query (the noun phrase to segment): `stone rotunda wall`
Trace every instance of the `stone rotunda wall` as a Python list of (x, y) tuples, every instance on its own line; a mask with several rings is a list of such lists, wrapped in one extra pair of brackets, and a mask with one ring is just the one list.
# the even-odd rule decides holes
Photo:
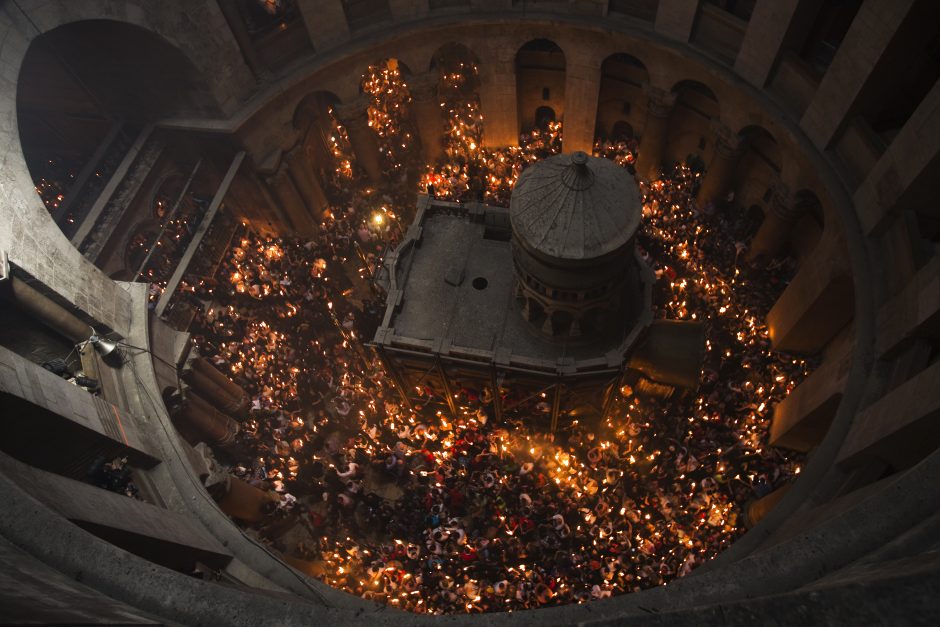
[[(809, 193), (819, 201), (821, 230), (799, 246), (800, 270), (768, 316), (775, 348), (821, 356), (821, 366), (776, 409), (771, 439), (810, 452), (802, 474), (753, 528), (718, 559), (671, 585), (595, 603), (507, 615), (419, 617), (373, 606), (307, 578), (239, 531), (208, 496), (160, 400), (166, 373), (143, 353), (114, 375), (123, 395), (107, 400), (142, 454), (156, 463), (146, 473), (164, 502), (141, 518), (159, 519), (178, 539), (224, 563), (228, 584), (196, 580), (124, 551), (72, 523), (90, 515), (82, 500), (50, 502), (36, 486), (59, 486), (65, 479), (0, 454), (0, 547), (12, 568), (3, 582), (3, 606), (15, 617), (34, 615), (61, 621), (116, 619), (230, 624), (495, 623), (724, 624), (842, 622), (914, 622), (938, 607), (940, 576), (930, 549), (937, 538), (940, 467), (936, 423), (940, 400), (935, 352), (939, 309), (936, 240), (924, 212), (940, 162), (940, 87), (934, 84), (889, 141), (871, 139), (868, 113), (892, 98), (891, 71), (931, 21), (926, 0), (864, 0), (818, 81), (793, 61), (793, 40), (809, 31), (810, 0), (758, 0), (748, 20), (724, 14), (715, 4), (693, 0), (544, 2), (388, 0), (375, 15), (351, 14), (342, 0), (297, 0), (302, 55), (280, 65), (237, 24), (230, 0), (192, 2), (20, 1), (0, 5), (0, 247), (5, 281), (11, 272), (78, 318), (172, 360), (180, 338), (148, 312), (144, 285), (114, 282), (83, 257), (62, 234), (36, 196), (19, 139), (16, 100), (22, 62), (34, 37), (73, 22), (102, 19), (134, 24), (159, 35), (188, 57), (213, 95), (219, 116), (158, 120), (159, 128), (226, 136), (274, 181), (287, 181), (306, 128), (295, 123), (297, 109), (310, 93), (328, 92), (344, 105), (356, 101), (360, 71), (374, 60), (394, 56), (415, 73), (425, 72), (440, 46), (459, 42), (479, 56), (486, 144), (515, 145), (525, 98), (517, 92), (516, 51), (528, 41), (545, 37), (564, 51), (564, 151), (589, 150), (609, 92), (600, 69), (611, 55), (625, 54), (641, 61), (647, 80), (626, 88), (636, 104), (625, 114), (641, 140), (638, 170), (645, 177), (655, 165), (696, 154), (705, 162), (710, 196), (735, 190), (774, 217), (762, 236), (769, 250), (804, 228), (798, 208)], [(80, 389), (56, 388), (36, 365), (5, 347), (0, 353), (0, 387), (7, 407), (29, 407), (77, 423), (107, 439), (119, 437)], [(91, 509), (111, 522), (125, 515), (124, 505), (98, 494)], [(280, 207), (273, 226), (286, 230), (303, 218), (303, 205)]]

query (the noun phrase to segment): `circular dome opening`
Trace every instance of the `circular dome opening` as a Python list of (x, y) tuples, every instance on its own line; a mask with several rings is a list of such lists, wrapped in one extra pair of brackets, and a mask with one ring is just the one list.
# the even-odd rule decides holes
[(488, 285), (488, 280), (483, 277), (477, 277), (473, 279), (472, 284), (473, 287), (478, 290), (484, 290)]

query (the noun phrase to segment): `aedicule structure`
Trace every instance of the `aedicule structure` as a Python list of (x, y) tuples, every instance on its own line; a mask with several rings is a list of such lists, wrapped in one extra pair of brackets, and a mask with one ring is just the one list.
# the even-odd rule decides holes
[(481, 204), (460, 204), (419, 196), (417, 215), (403, 242), (386, 259), (388, 294), (386, 313), (373, 341), (408, 405), (442, 404), (452, 415), (460, 412), (461, 401), (480, 395), (492, 399), (495, 417), (508, 410), (526, 408), (526, 414), (554, 431), (561, 415), (589, 421), (605, 415), (615, 392), (625, 385), (640, 392), (669, 395), (677, 388), (696, 388), (704, 345), (703, 327), (695, 322), (653, 321), (651, 298), (654, 276), (635, 250), (635, 238), (643, 210), (634, 178), (614, 162), (579, 152), (549, 157), (524, 171), (514, 189), (509, 209)]

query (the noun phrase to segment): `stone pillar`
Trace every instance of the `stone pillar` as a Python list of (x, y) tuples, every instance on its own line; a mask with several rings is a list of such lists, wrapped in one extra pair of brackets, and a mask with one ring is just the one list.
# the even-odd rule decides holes
[(330, 107), (323, 98), (302, 100), (302, 108), (297, 112), (294, 122), (296, 128), (301, 129), (303, 135), (302, 148), (309, 153), (309, 158), (313, 164), (332, 163), (333, 159), (332, 149), (327, 138), (334, 131), (329, 111)]
[(308, 35), (316, 51), (319, 52), (333, 48), (342, 43), (349, 40), (350, 34), (342, 0), (298, 0), (297, 4), (305, 24)]
[(847, 351), (842, 355), (827, 355), (823, 364), (795, 388), (774, 409), (769, 438), (769, 445), (776, 447), (781, 447), (801, 452), (808, 452), (820, 442), (828, 430), (842, 397), (851, 364), (851, 351)]
[(380, 185), (383, 179), (378, 140), (377, 136), (368, 124), (368, 111), (369, 101), (367, 95), (362, 95), (352, 102), (335, 106), (334, 112), (338, 120), (345, 126), (350, 143), (359, 165), (365, 172), (373, 185)]
[(242, 54), (248, 66), (256, 78), (262, 78), (270, 74), (258, 55), (247, 29), (242, 13), (239, 0), (219, 0), (219, 5)]
[(794, 202), (787, 187), (783, 183), (778, 183), (773, 190), (773, 196), (758, 231), (753, 238), (745, 257), (746, 261), (753, 262), (760, 259), (771, 259), (777, 256), (787, 243), (794, 225), (804, 212), (804, 208)]
[(772, 345), (775, 350), (806, 354), (818, 353), (823, 347), (854, 318), (854, 286), (850, 272), (847, 267), (845, 247), (828, 229), (823, 238), (805, 262), (768, 313), (767, 324)]
[(920, 183), (935, 179), (940, 161), (940, 81), (937, 81), (891, 143), (854, 194), (854, 206), (866, 233), (880, 232), (895, 218), (901, 214), (905, 194), (915, 182)]
[(328, 201), (317, 174), (309, 161), (302, 145), (294, 149), (287, 155), (288, 173), (305, 204), (310, 214), (319, 218), (328, 206)]
[(940, 340), (940, 256), (934, 255), (894, 297), (881, 307), (878, 316), (878, 336), (876, 342), (877, 356), (882, 359), (892, 358), (906, 345), (919, 339), (929, 340), (933, 342)]
[(517, 146), (519, 141), (519, 123), (514, 49), (510, 50), (498, 47), (490, 53), (501, 56), (482, 59), (480, 65), (480, 101), (484, 122), (483, 144), (491, 148)]
[(648, 98), (646, 122), (640, 144), (636, 168), (639, 177), (648, 180), (656, 177), (661, 166), (664, 153), (669, 121), (676, 99), (676, 94), (654, 87), (646, 83), (643, 88)]
[(438, 95), (439, 75), (432, 71), (417, 76), (410, 80), (408, 85), (413, 101), (413, 116), (418, 132), (426, 162), (433, 164), (444, 154), (444, 118)]
[(735, 73), (744, 78), (753, 85), (762, 89), (766, 83), (783, 46), (788, 33), (792, 27), (798, 8), (801, 4), (806, 4), (810, 0), (775, 0), (757, 2), (755, 6), (734, 65)]
[(659, 0), (654, 26), (655, 31), (660, 34), (683, 43), (689, 40), (698, 10), (699, 0)]
[(846, 119), (854, 110), (860, 95), (872, 76), (877, 65), (886, 55), (891, 44), (904, 35), (901, 26), (916, 0), (865, 0), (859, 10), (799, 124), (812, 142), (821, 150), (827, 147)]
[(936, 362), (891, 391), (857, 415), (840, 451), (838, 461), (840, 465), (851, 467), (872, 459), (880, 459), (900, 470), (907, 468), (935, 450), (940, 443), (940, 431), (937, 427), (937, 417), (940, 413), (940, 362)]
[(304, 236), (312, 235), (316, 230), (317, 226), (312, 217), (308, 212), (305, 205), (287, 171), (283, 163), (276, 174), (266, 179), (266, 183), (280, 207), (287, 215), (292, 225), (294, 234)]
[(601, 79), (601, 71), (602, 59), (596, 58), (591, 47), (585, 45), (574, 48), (568, 56), (566, 63), (565, 106), (563, 129), (563, 151), (567, 153), (582, 151), (590, 155), (593, 149), (597, 110)]
[(321, 117), (317, 117), (309, 127), (305, 136), (303, 147), (308, 159), (313, 167), (318, 170), (322, 168), (328, 170), (337, 166), (330, 142), (329, 137), (335, 133), (329, 114), (325, 109)]
[(230, 476), (227, 492), (217, 502), (220, 509), (229, 516), (250, 524), (259, 523), (265, 516), (264, 510), (265, 504), (278, 501), (276, 493), (266, 492), (248, 483), (237, 477)]
[(727, 126), (719, 123), (712, 123), (715, 134), (715, 145), (713, 155), (710, 161), (696, 197), (696, 204), (701, 207), (724, 197), (731, 188), (738, 163), (745, 149), (745, 144), (739, 136), (733, 134)]

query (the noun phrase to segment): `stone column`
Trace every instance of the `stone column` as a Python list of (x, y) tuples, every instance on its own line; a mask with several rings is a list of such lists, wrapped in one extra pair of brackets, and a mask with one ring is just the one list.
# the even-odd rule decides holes
[(303, 19), (310, 39), (316, 51), (320, 52), (337, 46), (350, 39), (350, 33), (344, 9), (342, 0), (298, 0), (297, 4)]
[(640, 144), (636, 168), (637, 173), (640, 178), (649, 179), (656, 177), (661, 166), (664, 153), (669, 121), (676, 99), (676, 94), (654, 87), (646, 83), (643, 88), (648, 98), (646, 122)]
[(220, 0), (219, 5), (242, 54), (248, 66), (256, 78), (265, 78), (269, 73), (257, 53), (246, 26), (238, 0)]
[(848, 116), (855, 110), (859, 97), (875, 73), (876, 67), (889, 52), (889, 48), (903, 35), (902, 24), (915, 4), (915, 0), (864, 0), (859, 10), (800, 122), (800, 126), (813, 143), (821, 150), (827, 147)]
[(602, 60), (592, 53), (594, 49), (584, 45), (573, 49), (566, 63), (565, 106), (563, 132), (563, 151), (567, 153), (582, 151), (592, 155), (598, 102), (601, 80), (601, 68)]
[(377, 136), (368, 124), (368, 111), (369, 101), (367, 95), (361, 95), (354, 101), (335, 106), (334, 112), (338, 120), (345, 126), (349, 140), (359, 165), (365, 172), (373, 185), (380, 185), (383, 180), (378, 140)]
[(483, 144), (491, 148), (517, 146), (519, 141), (519, 127), (517, 95), (516, 91), (515, 50), (499, 49), (491, 52), (501, 56), (481, 59), (480, 68), (480, 100), (484, 123)]
[(807, 259), (768, 313), (767, 322), (773, 350), (805, 354), (818, 353), (854, 318), (854, 286), (850, 270), (845, 266), (847, 254), (843, 245), (828, 228), (821, 241)]
[(914, 187), (935, 179), (940, 161), (940, 81), (938, 81), (924, 98), (853, 195), (853, 203), (865, 233), (879, 233), (903, 213), (905, 193)]
[(715, 145), (713, 155), (710, 161), (696, 197), (696, 205), (702, 207), (723, 197), (727, 194), (732, 185), (737, 166), (746, 146), (740, 137), (733, 134), (729, 128), (722, 124), (713, 122), (713, 129), (715, 133)]
[(439, 75), (433, 71), (416, 76), (407, 83), (413, 100), (413, 116), (418, 132), (424, 156), (427, 163), (435, 163), (444, 153), (444, 118), (438, 95)]
[(755, 6), (734, 65), (735, 73), (743, 77), (754, 86), (762, 89), (766, 83), (783, 46), (788, 33), (792, 26), (800, 4), (807, 4), (810, 0), (774, 0), (757, 2)]
[(758, 231), (753, 238), (745, 257), (747, 261), (752, 262), (761, 259), (771, 259), (778, 255), (788, 241), (794, 225), (804, 212), (804, 208), (796, 203), (790, 195), (787, 187), (783, 183), (778, 183), (773, 190), (773, 195), (766, 213)]
[(307, 158), (315, 169), (323, 168), (329, 170), (337, 166), (330, 142), (329, 137), (335, 133), (328, 112), (324, 109), (322, 116), (313, 121), (308, 128), (303, 145)]
[(654, 28), (657, 33), (684, 43), (689, 40), (698, 10), (699, 0), (659, 0), (655, 21)]
[(286, 166), (282, 164), (277, 173), (265, 180), (278, 204), (290, 220), (295, 234), (303, 236), (308, 236), (315, 233), (317, 226), (312, 217), (309, 213), (292, 180), (288, 174)]
[(311, 215), (319, 217), (328, 206), (328, 201), (317, 174), (309, 161), (302, 144), (291, 151), (287, 157), (288, 173)]

